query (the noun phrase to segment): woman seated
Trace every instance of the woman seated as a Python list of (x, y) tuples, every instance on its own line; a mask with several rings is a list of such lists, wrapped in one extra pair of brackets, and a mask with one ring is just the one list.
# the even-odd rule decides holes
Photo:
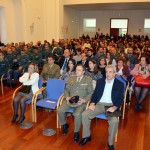
[(69, 59), (69, 62), (68, 62), (66, 71), (63, 71), (61, 76), (60, 79), (65, 80), (67, 82), (70, 76), (71, 76), (75, 75), (76, 61), (73, 59)]
[(129, 75), (129, 69), (127, 65), (125, 65), (124, 60), (124, 59), (120, 57), (119, 59), (118, 57), (116, 68), (116, 75), (121, 76), (126, 79), (127, 79), (127, 78)]
[(22, 92), (18, 92), (16, 96), (13, 100), (13, 104), (14, 114), (12, 120), (12, 122), (16, 122), (17, 117), (18, 119), (18, 108), (20, 104), (20, 117), (18, 121), (17, 122), (19, 124), (23, 122), (25, 118), (24, 114), (25, 112), (25, 105), (26, 107), (25, 101), (29, 99), (32, 99), (33, 95), (34, 94), (39, 90), (38, 86), (39, 74), (36, 72), (38, 72), (38, 68), (36, 64), (32, 63), (31, 63), (28, 68), (28, 72), (25, 72), (19, 79), (19, 80), (22, 84), (24, 87), (24, 85), (31, 86), (31, 89), (29, 93), (30, 94)]
[(98, 68), (94, 59), (90, 59), (88, 63), (89, 65), (87, 66), (89, 66), (87, 70), (85, 71), (85, 75), (91, 78), (92, 78), (93, 82), (93, 86), (95, 89), (96, 83), (96, 81), (101, 78), (102, 78), (102, 76), (101, 72)]
[(116, 63), (115, 59), (112, 59), (111, 56), (110, 52), (107, 52), (106, 57), (106, 64), (109, 65), (114, 65), (115, 67)]
[(101, 72), (102, 75), (105, 79), (106, 75), (106, 69), (105, 71), (106, 65), (106, 59), (103, 57), (102, 56), (99, 60), (99, 66), (98, 67)]
[[(131, 71), (131, 75), (135, 76), (134, 77), (138, 75), (140, 75), (145, 79), (149, 77), (150, 77), (150, 68), (149, 59), (145, 56), (141, 56), (140, 63), (136, 65), (135, 66), (133, 70)], [(142, 109), (142, 105), (141, 104), (144, 99), (147, 95), (149, 91), (150, 88), (148, 87), (138, 86), (135, 82), (135, 94), (137, 101), (137, 105), (135, 107), (136, 110), (138, 110)]]

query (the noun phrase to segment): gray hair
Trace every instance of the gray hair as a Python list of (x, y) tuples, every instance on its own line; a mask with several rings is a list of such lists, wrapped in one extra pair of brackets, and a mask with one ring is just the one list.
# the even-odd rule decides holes
[(116, 72), (116, 67), (113, 65), (108, 65), (107, 64), (106, 69), (108, 68), (112, 68), (115, 74)]

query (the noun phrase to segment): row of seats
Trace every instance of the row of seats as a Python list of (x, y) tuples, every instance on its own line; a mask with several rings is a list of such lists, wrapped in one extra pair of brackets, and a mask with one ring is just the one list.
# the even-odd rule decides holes
[[(40, 76), (38, 84), (39, 88), (39, 91), (36, 92), (33, 97), (32, 100), (30, 99), (26, 101), (26, 104), (31, 104), (32, 110), (31, 108), (32, 118), (32, 122), (37, 122), (36, 107), (37, 106), (50, 109), (55, 110), (61, 105), (64, 98), (64, 92), (65, 84), (66, 84), (64, 80), (56, 79), (49, 79), (47, 83), (46, 87), (42, 87), (42, 84), (43, 80)], [(125, 110), (125, 106), (127, 91), (129, 87), (129, 83), (127, 86), (126, 83), (120, 76), (116, 76), (117, 79), (121, 81), (124, 85), (124, 102), (122, 106), (122, 110), (123, 114), (122, 115), (122, 119), (124, 119)], [(96, 118), (104, 119), (107, 120), (106, 115), (104, 113), (96, 116)], [(18, 91), (21, 87), (21, 86), (14, 91), (12, 99), (13, 97), (13, 100)], [(46, 96), (44, 99), (42, 96), (42, 91), (43, 91), (46, 90)], [(69, 113), (73, 113), (74, 109), (75, 108), (71, 108), (69, 111)], [(57, 118), (57, 128), (59, 128), (58, 117)], [(86, 110), (87, 109), (89, 104), (88, 102)], [(117, 136), (116, 135), (115, 141), (117, 140)]]

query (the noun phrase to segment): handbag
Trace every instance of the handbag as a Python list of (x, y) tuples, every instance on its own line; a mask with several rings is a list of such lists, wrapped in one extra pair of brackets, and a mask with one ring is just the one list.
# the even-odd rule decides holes
[(24, 93), (29, 94), (31, 89), (31, 85), (21, 85), (23, 86), (19, 89), (19, 93), (20, 92)]
[(141, 75), (137, 75), (136, 77), (135, 75), (135, 81), (136, 85), (144, 87), (150, 87), (150, 77), (147, 77), (145, 80)]
[(118, 109), (113, 112), (114, 113), (107, 111), (111, 106), (105, 106), (106, 117), (118, 117), (122, 116), (122, 114), (121, 110)]

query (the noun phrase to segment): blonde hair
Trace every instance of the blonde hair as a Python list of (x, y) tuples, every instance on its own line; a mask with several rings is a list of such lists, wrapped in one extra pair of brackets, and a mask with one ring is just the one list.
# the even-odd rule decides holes
[(37, 73), (39, 72), (37, 64), (33, 63), (30, 63), (29, 66), (32, 65), (34, 66), (34, 72), (38, 72)]

